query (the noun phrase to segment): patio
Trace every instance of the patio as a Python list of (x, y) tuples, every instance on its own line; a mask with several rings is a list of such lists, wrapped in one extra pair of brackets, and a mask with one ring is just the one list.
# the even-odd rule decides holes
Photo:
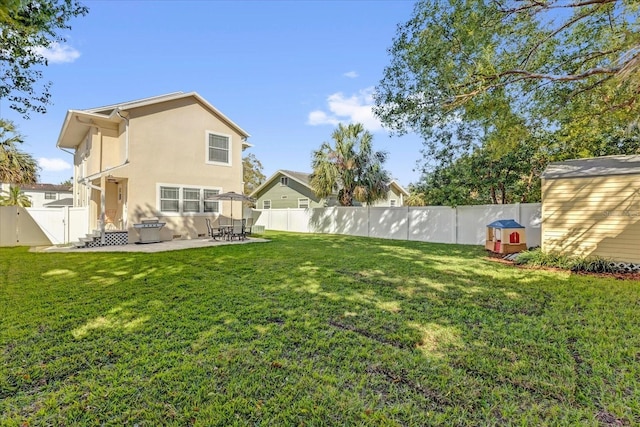
[(62, 247), (58, 246), (44, 247), (31, 247), (30, 252), (60, 252), (73, 253), (96, 252), (143, 252), (150, 253), (208, 247), (214, 246), (243, 244), (269, 242), (267, 239), (251, 237), (244, 240), (237, 240), (233, 241), (223, 240), (218, 241), (209, 238), (187, 239), (180, 239), (155, 243), (150, 243), (142, 244), (138, 243), (116, 246), (107, 246), (77, 249), (69, 246)]

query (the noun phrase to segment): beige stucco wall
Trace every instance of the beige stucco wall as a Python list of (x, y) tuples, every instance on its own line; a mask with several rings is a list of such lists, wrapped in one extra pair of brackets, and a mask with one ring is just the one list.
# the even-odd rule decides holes
[(542, 179), (542, 250), (580, 256), (597, 255), (619, 261), (640, 262), (640, 182), (637, 175), (613, 175), (600, 177), (549, 179)]
[[(242, 194), (242, 136), (192, 98), (186, 98), (132, 110), (129, 117), (130, 123), (129, 132), (129, 166), (119, 169), (114, 175), (128, 179), (127, 222), (131, 241), (138, 240), (137, 232), (131, 227), (143, 218), (154, 216), (167, 223), (161, 233), (163, 240), (178, 237), (193, 238), (206, 232), (204, 218), (213, 214), (164, 214), (159, 211), (159, 185), (191, 186), (195, 188), (215, 188), (223, 192), (234, 191)], [(207, 163), (208, 131), (228, 135), (231, 139), (231, 166)], [(219, 203), (223, 214), (231, 215), (230, 202), (224, 201)], [(234, 202), (234, 217), (242, 212), (240, 202)]]

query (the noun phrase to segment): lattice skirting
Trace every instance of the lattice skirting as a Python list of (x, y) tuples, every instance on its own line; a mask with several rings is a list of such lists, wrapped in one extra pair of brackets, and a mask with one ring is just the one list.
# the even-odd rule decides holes
[[(105, 231), (105, 242), (104, 246), (113, 246), (128, 245), (128, 231)], [(89, 247), (98, 247), (102, 246), (100, 243), (101, 240), (100, 237), (96, 237), (93, 242), (88, 242), (86, 246)]]

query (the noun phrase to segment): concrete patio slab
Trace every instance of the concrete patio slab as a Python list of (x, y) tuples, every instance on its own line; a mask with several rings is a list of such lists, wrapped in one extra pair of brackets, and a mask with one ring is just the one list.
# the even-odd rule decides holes
[(90, 248), (59, 247), (55, 246), (49, 247), (35, 247), (30, 249), (31, 252), (81, 253), (86, 252), (148, 252), (146, 253), (169, 251), (217, 246), (269, 242), (268, 239), (250, 237), (244, 240), (235, 240), (233, 241), (205, 239), (184, 239), (143, 244), (137, 243), (118, 246), (106, 246)]

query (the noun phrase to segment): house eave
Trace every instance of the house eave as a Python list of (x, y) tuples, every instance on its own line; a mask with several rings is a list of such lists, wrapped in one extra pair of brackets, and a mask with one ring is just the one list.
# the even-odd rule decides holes
[(111, 117), (100, 114), (87, 112), (79, 110), (68, 110), (56, 144), (56, 148), (76, 149), (84, 139), (90, 127), (114, 128), (117, 129), (119, 118), (115, 119)]

